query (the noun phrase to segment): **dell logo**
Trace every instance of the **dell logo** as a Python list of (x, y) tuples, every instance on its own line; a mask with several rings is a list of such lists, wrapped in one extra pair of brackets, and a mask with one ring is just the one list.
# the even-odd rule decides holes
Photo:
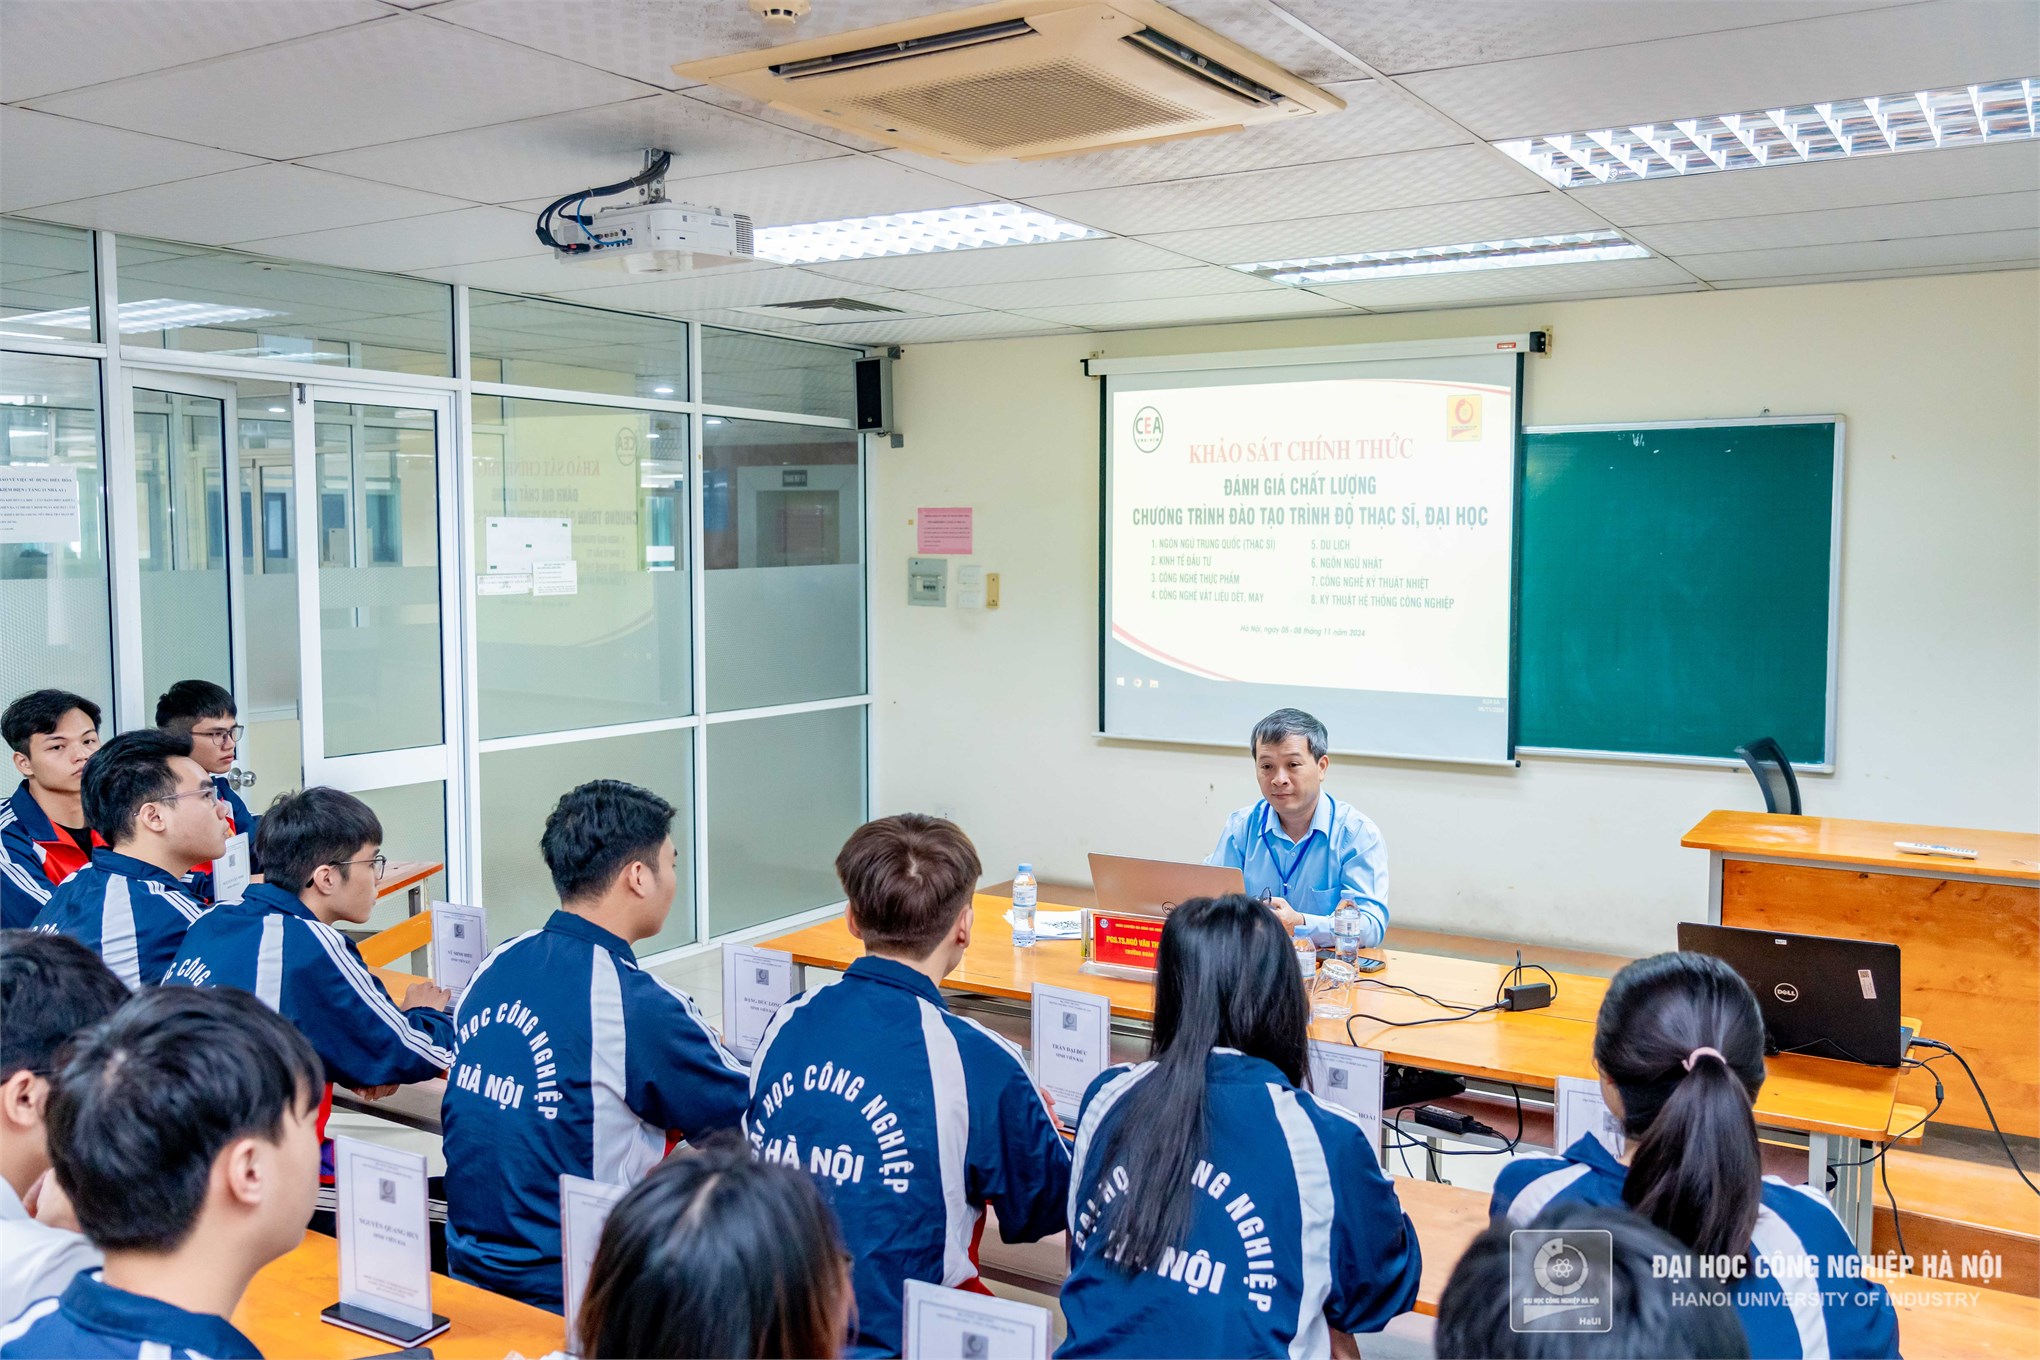
[(1799, 991), (1795, 984), (1787, 983), (1779, 983), (1774, 988), (1774, 996), (1781, 1002), (1789, 1004), (1797, 1001), (1799, 997)]

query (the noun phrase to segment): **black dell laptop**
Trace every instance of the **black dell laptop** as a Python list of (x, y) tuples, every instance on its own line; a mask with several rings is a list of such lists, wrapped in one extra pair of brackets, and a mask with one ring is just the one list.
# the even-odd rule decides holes
[(1767, 1053), (1808, 1055), (1889, 1067), (1898, 1066), (1909, 1038), (1900, 1031), (1900, 949), (1896, 944), (1689, 923), (1678, 925), (1679, 949), (1713, 955), (1730, 964), (1756, 992), (1767, 1033)]

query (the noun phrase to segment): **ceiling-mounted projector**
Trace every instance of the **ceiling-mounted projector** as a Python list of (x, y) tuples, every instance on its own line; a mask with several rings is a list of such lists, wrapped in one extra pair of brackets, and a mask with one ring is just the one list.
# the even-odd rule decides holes
[[(670, 151), (647, 150), (645, 170), (630, 180), (569, 193), (551, 203), (539, 214), (535, 234), (563, 262), (602, 265), (635, 274), (669, 273), (753, 261), (752, 219), (742, 214), (669, 202), (664, 195), (664, 175), (672, 160)], [(637, 190), (638, 200), (588, 212), (588, 200)]]
[(751, 219), (745, 215), (663, 201), (622, 205), (580, 217), (562, 233), (554, 251), (556, 259), (573, 263), (602, 265), (636, 274), (675, 272), (753, 261), (753, 229)]

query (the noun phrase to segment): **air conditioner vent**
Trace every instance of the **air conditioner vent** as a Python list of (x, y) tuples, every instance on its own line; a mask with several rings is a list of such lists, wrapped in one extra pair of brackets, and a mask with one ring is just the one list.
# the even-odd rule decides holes
[(762, 311), (777, 310), (800, 312), (827, 310), (868, 314), (880, 314), (899, 315), (903, 314), (901, 309), (860, 299), (837, 297), (764, 304), (757, 309)]
[(1093, 136), (1149, 135), (1198, 116), (1196, 109), (1155, 97), (1105, 71), (1078, 61), (1063, 60), (1037, 66), (1006, 70), (885, 91), (868, 99), (844, 102), (847, 107), (867, 112), (889, 131), (931, 133), (990, 153), (1015, 142)]
[(715, 84), (817, 122), (910, 151), (963, 163), (1058, 156), (1238, 129), (1245, 126), (1341, 110), (1344, 103), (1259, 56), (1179, 15), (1156, 0), (1002, 0), (991, 4), (760, 51), (675, 66), (684, 78)]

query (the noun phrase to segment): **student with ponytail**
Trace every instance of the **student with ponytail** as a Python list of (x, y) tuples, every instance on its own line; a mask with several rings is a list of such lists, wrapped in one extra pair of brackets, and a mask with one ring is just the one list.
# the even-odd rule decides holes
[(1171, 914), (1161, 936), (1151, 1057), (1141, 1064), (1112, 1067), (1093, 1082), (1082, 1101), (1070, 1196), (1071, 1268), (1060, 1298), (1069, 1329), (1062, 1357), (1326, 1355), (1332, 1332), (1375, 1332), (1414, 1303), (1421, 1263), (1417, 1240), (1357, 1118), (1307, 1093), (1308, 1009), (1289, 936), (1272, 912), (1242, 895), (1187, 900)]
[(1607, 1104), (1622, 1124), (1629, 1151), (1619, 1159), (1592, 1135), (1584, 1135), (1558, 1158), (1523, 1158), (1510, 1163), (1497, 1179), (1491, 1210), (1524, 1227), (1551, 1204), (1573, 1201), (1629, 1207), (1705, 1258), (1726, 1258), (1737, 1277), (1700, 1283), (1730, 1290), (1755, 1357), (1890, 1357), (1898, 1355), (1896, 1315), (1883, 1288), (1852, 1269), (1858, 1249), (1818, 1188), (1792, 1185), (1763, 1175), (1753, 1107), (1765, 1077), (1763, 1023), (1755, 996), (1731, 966), (1708, 955), (1677, 951), (1639, 960), (1616, 974), (1599, 1011), (1594, 1056)]

